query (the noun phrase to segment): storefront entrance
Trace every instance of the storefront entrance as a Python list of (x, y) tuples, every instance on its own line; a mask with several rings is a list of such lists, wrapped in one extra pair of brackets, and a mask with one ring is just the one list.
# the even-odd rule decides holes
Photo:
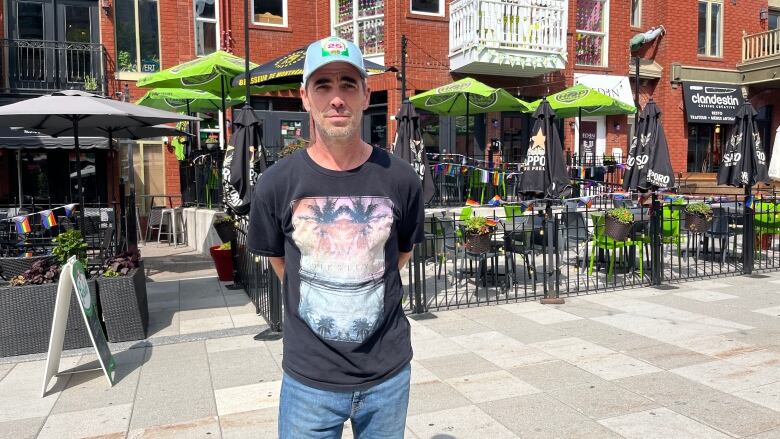
[[(694, 124), (688, 124), (688, 139), (687, 172), (716, 172), (720, 161), (720, 145), (715, 141), (720, 139), (720, 135), (716, 136), (716, 125), (706, 124)], [(720, 125), (719, 129), (724, 129)]]

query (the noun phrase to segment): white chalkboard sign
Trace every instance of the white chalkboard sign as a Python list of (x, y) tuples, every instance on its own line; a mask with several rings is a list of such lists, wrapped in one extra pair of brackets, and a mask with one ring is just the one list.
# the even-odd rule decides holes
[(60, 275), (56, 300), (42, 392), (42, 396), (45, 396), (49, 381), (58, 372), (63, 345), (72, 292), (75, 287), (82, 315), (102, 369), (109, 382), (109, 387), (114, 385), (115, 361), (111, 353), (101, 325), (96, 304), (92, 299), (84, 272), (84, 267), (75, 257), (71, 257), (63, 267)]

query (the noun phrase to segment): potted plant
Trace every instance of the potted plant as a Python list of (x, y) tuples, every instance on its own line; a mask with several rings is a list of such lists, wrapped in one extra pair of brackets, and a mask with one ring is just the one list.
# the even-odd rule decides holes
[(710, 229), (713, 218), (713, 211), (710, 205), (703, 202), (695, 202), (687, 205), (685, 209), (686, 215), (686, 225), (688, 230), (695, 233), (703, 233)]
[(236, 233), (235, 224), (233, 219), (229, 216), (219, 216), (214, 221), (213, 226), (217, 233), (220, 239), (223, 243), (230, 242), (235, 239)]
[(56, 244), (52, 251), (52, 254), (60, 266), (64, 265), (71, 256), (76, 256), (83, 266), (87, 267), (87, 244), (79, 230), (75, 229), (71, 229), (61, 233), (53, 239), (53, 243)]
[(108, 341), (115, 342), (145, 339), (149, 318), (146, 286), (143, 262), (139, 250), (135, 250), (123, 252), (107, 260), (101, 274), (97, 279), (98, 293), (105, 323)]
[(463, 221), (462, 227), (464, 234), (464, 246), (467, 251), (479, 254), (489, 252), (491, 243), (491, 236), (496, 227), (496, 222), (482, 216), (472, 216)]
[(606, 215), (605, 224), (605, 235), (617, 241), (625, 241), (631, 230), (634, 220), (632, 212), (626, 208), (616, 208), (608, 211)]
[(285, 146), (280, 149), (278, 155), (280, 159), (289, 155), (290, 155), (300, 149), (304, 149), (308, 146), (309, 142), (306, 140), (301, 138), (297, 138), (291, 142), (286, 144)]
[(233, 281), (233, 262), (230, 242), (226, 242), (221, 245), (210, 247), (210, 255), (214, 261), (218, 276), (220, 281)]

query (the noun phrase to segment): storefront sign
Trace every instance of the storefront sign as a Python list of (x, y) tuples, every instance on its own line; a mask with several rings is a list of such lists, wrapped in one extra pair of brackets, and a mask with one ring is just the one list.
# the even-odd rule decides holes
[(617, 99), (627, 104), (634, 105), (634, 99), (628, 77), (624, 76), (591, 74), (574, 74), (574, 85), (582, 84), (610, 97)]
[(683, 82), (685, 108), (687, 115), (687, 121), (691, 123), (730, 124), (734, 122), (738, 108), (743, 102), (740, 88), (735, 85)]
[(585, 157), (593, 157), (595, 154), (597, 135), (597, 122), (583, 121), (581, 123), (581, 135), (582, 143), (580, 149), (580, 154)]

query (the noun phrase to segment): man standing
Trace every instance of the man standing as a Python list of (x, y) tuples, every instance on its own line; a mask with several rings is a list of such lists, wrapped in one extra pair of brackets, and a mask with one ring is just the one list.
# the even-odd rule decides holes
[(362, 55), (356, 44), (331, 36), (308, 46), (300, 95), (314, 124), (312, 145), (283, 159), (264, 172), (256, 186), (251, 210), (248, 242), (251, 251), (268, 257), (277, 275), (283, 280), (284, 326), (283, 377), (279, 417), (280, 438), (340, 438), (345, 420), (350, 419), (356, 438), (403, 438), (410, 385), (410, 362), (412, 355), (409, 324), (401, 306), (403, 292), (399, 270), (409, 261), (414, 244), (423, 241), (423, 205), (421, 183), (411, 166), (385, 151), (362, 142), (360, 132), (363, 111), (368, 107), (370, 93)]

